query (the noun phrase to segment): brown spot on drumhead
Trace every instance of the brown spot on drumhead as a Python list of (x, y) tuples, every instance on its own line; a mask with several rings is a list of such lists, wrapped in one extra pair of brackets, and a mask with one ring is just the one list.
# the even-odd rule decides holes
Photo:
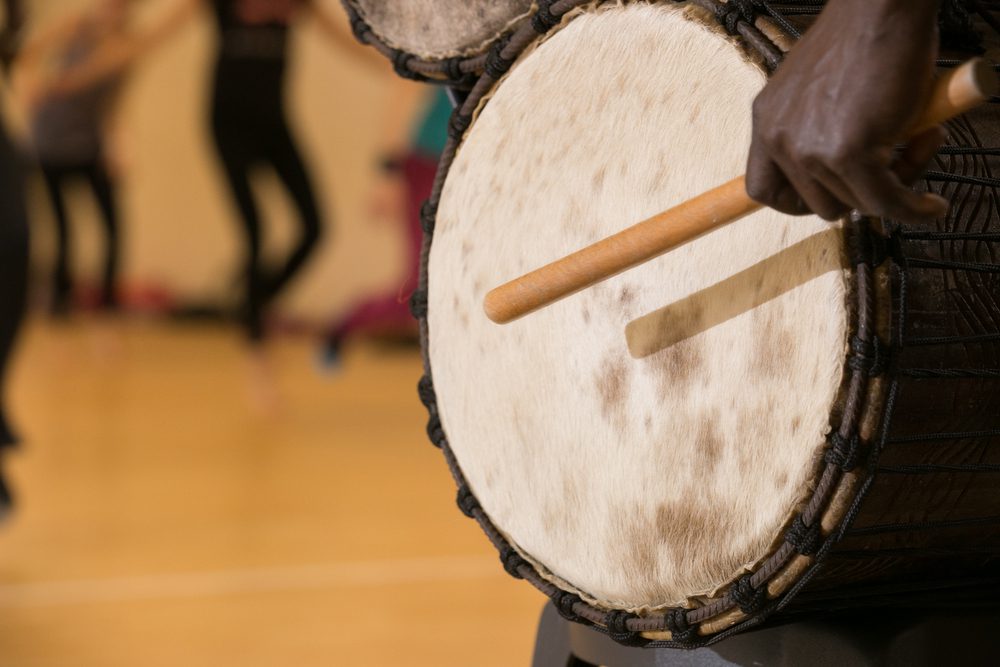
[(644, 427), (647, 434), (652, 432), (653, 426), (652, 414), (646, 414), (644, 421)]
[(603, 187), (606, 175), (606, 167), (601, 165), (595, 172), (592, 179), (592, 187), (594, 188), (595, 192), (599, 192)]
[(623, 286), (619, 293), (618, 300), (619, 304), (624, 308), (627, 308), (633, 304), (636, 296), (635, 291), (631, 286)]
[(670, 395), (674, 393), (686, 391), (694, 381), (703, 362), (702, 344), (694, 339), (689, 339), (673, 345), (647, 358), (646, 363), (656, 375), (661, 395)]
[(609, 420), (622, 418), (622, 407), (627, 397), (628, 373), (628, 366), (623, 356), (613, 356), (604, 361), (596, 379), (597, 389), (601, 402), (602, 415)]
[(720, 462), (724, 453), (725, 445), (725, 440), (719, 429), (715, 419), (706, 420), (701, 424), (695, 443), (695, 461), (699, 463), (695, 474), (705, 477), (710, 476)]
[(648, 580), (650, 572), (655, 571), (663, 554), (661, 535), (657, 522), (658, 514), (653, 515), (648, 507), (641, 506), (630, 508), (620, 508), (618, 515), (622, 519), (611, 526), (611, 533), (605, 547), (609, 550), (609, 560), (622, 570), (624, 576), (636, 580)]
[(585, 324), (589, 324), (591, 321), (591, 315), (588, 307), (584, 306), (582, 310), (582, 317)]
[(794, 337), (790, 332), (781, 327), (772, 319), (768, 319), (754, 342), (751, 366), (752, 371), (763, 378), (777, 379), (786, 376), (790, 370), (792, 363), (792, 355), (794, 351)]
[(791, 426), (792, 434), (795, 435), (798, 433), (801, 427), (801, 417), (798, 416), (792, 419)]
[(705, 509), (698, 504), (690, 501), (683, 500), (675, 502), (664, 503), (659, 506), (656, 513), (656, 522), (661, 546), (678, 558), (688, 557), (700, 551), (704, 536), (711, 533), (712, 523), (706, 515)]
[(689, 117), (689, 123), (695, 123), (700, 115), (701, 111), (701, 107), (699, 104), (695, 104), (692, 108)]

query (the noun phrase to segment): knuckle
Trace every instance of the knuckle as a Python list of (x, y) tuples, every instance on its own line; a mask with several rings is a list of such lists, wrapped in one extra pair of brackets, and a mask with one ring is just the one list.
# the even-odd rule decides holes
[(759, 179), (752, 178), (748, 174), (748, 179), (746, 185), (747, 194), (753, 200), (763, 204), (771, 206), (776, 200), (774, 187), (766, 184)]

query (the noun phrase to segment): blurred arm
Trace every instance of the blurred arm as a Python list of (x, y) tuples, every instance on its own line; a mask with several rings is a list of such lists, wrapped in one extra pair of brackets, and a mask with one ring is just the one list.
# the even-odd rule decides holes
[(37, 66), (42, 59), (45, 53), (66, 42), (79, 28), (83, 22), (85, 15), (81, 12), (77, 12), (42, 27), (26, 41), (17, 54), (15, 65), (19, 70), (23, 69), (27, 70)]
[(140, 58), (146, 55), (166, 41), (191, 20), (204, 0), (179, 0), (172, 8), (152, 26), (141, 30), (137, 34), (108, 39), (88, 58), (82, 63), (63, 72), (44, 86), (43, 95), (67, 95), (90, 87), (111, 76), (118, 74)]

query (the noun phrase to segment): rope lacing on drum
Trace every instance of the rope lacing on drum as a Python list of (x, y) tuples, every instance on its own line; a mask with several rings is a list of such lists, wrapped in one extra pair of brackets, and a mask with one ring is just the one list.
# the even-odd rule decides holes
[(614, 610), (607, 613), (604, 620), (606, 625), (609, 637), (618, 643), (628, 646), (640, 646), (648, 642), (643, 638), (639, 632), (629, 630), (627, 626), (628, 621), (638, 617), (634, 614), (620, 610)]
[(873, 268), (877, 267), (884, 263), (889, 255), (887, 239), (870, 228), (870, 222), (864, 221), (860, 233), (852, 234), (849, 239), (849, 245), (850, 261), (853, 267), (864, 264)]
[(521, 567), (527, 565), (527, 563), (514, 548), (509, 545), (505, 545), (500, 552), (500, 560), (506, 572), (515, 578), (522, 579), (523, 577), (519, 571)]
[(544, 34), (561, 22), (562, 16), (553, 14), (551, 8), (556, 0), (538, 0), (538, 9), (531, 22), (533, 29), (540, 34)]
[[(948, 49), (957, 49), (975, 53), (983, 53), (981, 36), (974, 30), (972, 16), (964, 2), (957, 0), (943, 0), (939, 12), (939, 36), (942, 47)], [(973, 0), (968, 0), (988, 22), (993, 18), (978, 8), (978, 3)]]
[(446, 440), (442, 424), (436, 413), (429, 418), (426, 428), (426, 432), (430, 441), (438, 448), (442, 448)]
[(858, 466), (860, 455), (860, 437), (855, 433), (846, 438), (837, 431), (833, 431), (826, 437), (830, 446), (823, 458), (826, 462), (837, 467), (846, 472), (852, 470)]
[(472, 120), (471, 116), (467, 116), (462, 114), (459, 107), (452, 115), (449, 121), (448, 128), (448, 136), (456, 142), (461, 141), (471, 124)]
[(414, 57), (400, 49), (396, 49), (392, 55), (392, 60), (393, 68), (397, 75), (404, 78), (416, 81), (426, 81), (427, 78), (413, 70), (409, 65), (410, 60)]
[(463, 69), (462, 65), (467, 62), (467, 58), (460, 56), (456, 56), (443, 61), (442, 65), (451, 85), (462, 88), (468, 88), (472, 86), (478, 77), (474, 72), (469, 72)]
[(715, 10), (717, 20), (726, 30), (729, 34), (733, 35), (737, 34), (738, 25), (741, 21), (753, 25), (756, 19), (756, 4), (755, 0), (729, 0), (724, 4), (718, 5)]
[(353, 34), (358, 41), (362, 43), (367, 43), (368, 37), (372, 32), (366, 22), (355, 12), (351, 9), (350, 18), (350, 26)]
[(815, 554), (818, 550), (822, 541), (821, 527), (818, 521), (808, 526), (800, 514), (792, 522), (786, 531), (785, 536), (785, 541), (797, 550), (800, 555), (810, 555)]
[(466, 485), (463, 485), (458, 488), (456, 503), (464, 515), (469, 518), (475, 518), (475, 512), (481, 509), (481, 505), (476, 497)]
[(420, 216), (421, 227), (424, 233), (428, 235), (432, 235), (434, 230), (437, 212), (437, 207), (431, 199), (427, 199), (421, 207)]
[(671, 640), (680, 644), (690, 644), (695, 640), (697, 632), (697, 628), (688, 622), (687, 613), (687, 609), (672, 609), (665, 616), (665, 624), (667, 628), (671, 633)]
[(754, 587), (751, 574), (747, 574), (736, 581), (730, 591), (730, 596), (744, 614), (752, 614), (759, 610), (767, 599), (767, 591), (766, 586)]
[(510, 68), (516, 58), (505, 58), (502, 53), (509, 43), (511, 38), (511, 34), (506, 34), (495, 42), (489, 50), (485, 59), (484, 72), (494, 80), (499, 80)]
[(564, 591), (558, 590), (556, 594), (552, 596), (553, 603), (560, 616), (570, 622), (579, 622), (583, 619), (574, 612), (574, 605), (583, 601), (578, 595)]
[(848, 366), (853, 370), (864, 372), (873, 377), (884, 374), (888, 368), (890, 355), (887, 347), (877, 336), (869, 340), (865, 340), (854, 334), (850, 340), (850, 347), (851, 355), (848, 360)]
[(428, 295), (426, 290), (415, 290), (411, 296), (410, 301), (410, 310), (413, 317), (420, 319), (424, 318), (427, 313)]
[(429, 374), (424, 374), (418, 382), (418, 394), (423, 405), (428, 409), (435, 408), (437, 400), (432, 378)]

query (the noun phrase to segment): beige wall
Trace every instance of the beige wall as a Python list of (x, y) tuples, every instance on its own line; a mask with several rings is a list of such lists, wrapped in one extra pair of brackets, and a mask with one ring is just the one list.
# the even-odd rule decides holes
[[(211, 146), (207, 128), (208, 98), (214, 35), (207, 13), (134, 69), (121, 103), (118, 124), (127, 161), (126, 177), (119, 191), (127, 230), (125, 281), (132, 284), (160, 285), (185, 298), (209, 299), (226, 295), (233, 299), (239, 249), (235, 216)], [(334, 47), (315, 26), (304, 20), (293, 36), (289, 112), (300, 146), (313, 169), (314, 184), (327, 221), (327, 234), (314, 261), (282, 300), (285, 312), (320, 323), (374, 290), (394, 290), (401, 279), (403, 244), (398, 228), (373, 224), (364, 215), (383, 110), (390, 99), (390, 74)], [(262, 174), (259, 202), (268, 220), (267, 249), (280, 248), (291, 240), (294, 212), (270, 174)], [(92, 271), (96, 254), (93, 207), (82, 191), (73, 198), (80, 208), (79, 272)], [(40, 200), (35, 182), (36, 255), (43, 260), (50, 244), (47, 206)], [(64, 0), (35, 0), (29, 3), (34, 21), (43, 21), (80, 3)], [(162, 11), (172, 0), (148, 0), (140, 10), (145, 17)], [(337, 0), (325, 0), (331, 9), (343, 20)]]

